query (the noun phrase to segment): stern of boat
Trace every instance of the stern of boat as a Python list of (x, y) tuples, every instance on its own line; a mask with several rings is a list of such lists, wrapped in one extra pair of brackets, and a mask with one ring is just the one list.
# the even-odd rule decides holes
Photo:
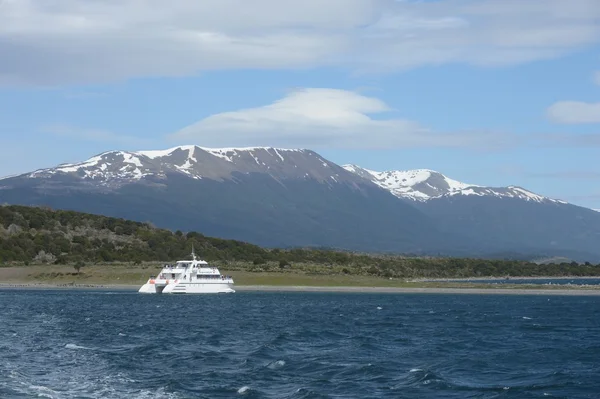
[(172, 289), (178, 282), (174, 281), (170, 284), (170, 280), (162, 280), (158, 279), (150, 278), (147, 283), (142, 286), (138, 291), (140, 293), (155, 294), (166, 293), (169, 291), (168, 287), (171, 286), (170, 289)]

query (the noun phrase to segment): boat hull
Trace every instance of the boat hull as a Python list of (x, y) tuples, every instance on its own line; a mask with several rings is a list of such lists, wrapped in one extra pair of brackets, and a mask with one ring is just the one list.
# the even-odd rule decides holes
[(148, 282), (141, 287), (138, 291), (139, 293), (154, 294), (199, 294), (222, 293), (234, 293), (235, 291), (230, 283), (201, 283), (179, 282), (171, 282), (167, 284), (159, 284)]

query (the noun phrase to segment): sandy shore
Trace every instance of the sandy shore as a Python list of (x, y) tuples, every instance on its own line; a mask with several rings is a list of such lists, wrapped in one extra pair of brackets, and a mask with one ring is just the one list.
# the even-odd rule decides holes
[[(239, 285), (234, 288), (239, 292), (319, 292), (374, 293), (421, 294), (465, 294), (488, 295), (553, 295), (586, 296), (600, 296), (600, 289), (564, 289), (558, 288), (554, 289), (536, 288), (442, 288), (415, 288), (391, 287), (326, 286), (278, 286), (256, 285)], [(78, 289), (82, 290), (91, 289), (128, 291), (135, 292), (139, 289), (139, 285), (129, 285), (109, 284), (105, 285), (95, 284), (72, 284), (0, 283), (0, 289), (34, 290), (39, 289)]]

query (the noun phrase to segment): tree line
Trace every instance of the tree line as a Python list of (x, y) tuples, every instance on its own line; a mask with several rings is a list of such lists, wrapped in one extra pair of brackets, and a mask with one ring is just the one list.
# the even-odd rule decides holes
[(198, 255), (210, 262), (245, 264), (249, 270), (283, 270), (298, 267), (307, 268), (324, 273), (359, 274), (386, 277), (441, 277), (514, 276), (600, 276), (600, 265), (568, 263), (542, 265), (530, 261), (467, 258), (425, 257), (390, 255), (362, 254), (334, 250), (302, 248), (288, 249), (268, 249), (244, 242), (205, 236), (197, 232), (172, 231), (156, 228), (152, 224), (78, 212), (46, 208), (10, 205), (0, 207), (0, 265), (43, 263), (56, 264), (110, 263), (115, 262), (138, 264), (145, 262), (168, 262), (188, 258), (193, 244)]

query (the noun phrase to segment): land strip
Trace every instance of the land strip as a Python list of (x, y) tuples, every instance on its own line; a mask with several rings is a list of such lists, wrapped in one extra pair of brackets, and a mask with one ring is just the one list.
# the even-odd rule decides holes
[[(450, 279), (438, 280), (414, 280), (396, 279), (368, 276), (311, 274), (289, 271), (271, 272), (228, 271), (223, 269), (222, 273), (232, 275), (235, 282), (235, 289), (240, 292), (248, 291), (323, 292), (406, 293), (473, 294), (523, 294), (546, 295), (600, 295), (600, 286), (571, 284), (567, 287), (563, 285), (525, 284), (511, 284), (505, 281), (501, 284), (478, 283), (454, 281)], [(155, 274), (160, 270), (160, 265), (90, 265), (77, 272), (72, 267), (61, 265), (38, 265), (0, 268), (0, 288), (7, 289), (103, 289), (136, 291), (147, 279), (150, 275)]]

